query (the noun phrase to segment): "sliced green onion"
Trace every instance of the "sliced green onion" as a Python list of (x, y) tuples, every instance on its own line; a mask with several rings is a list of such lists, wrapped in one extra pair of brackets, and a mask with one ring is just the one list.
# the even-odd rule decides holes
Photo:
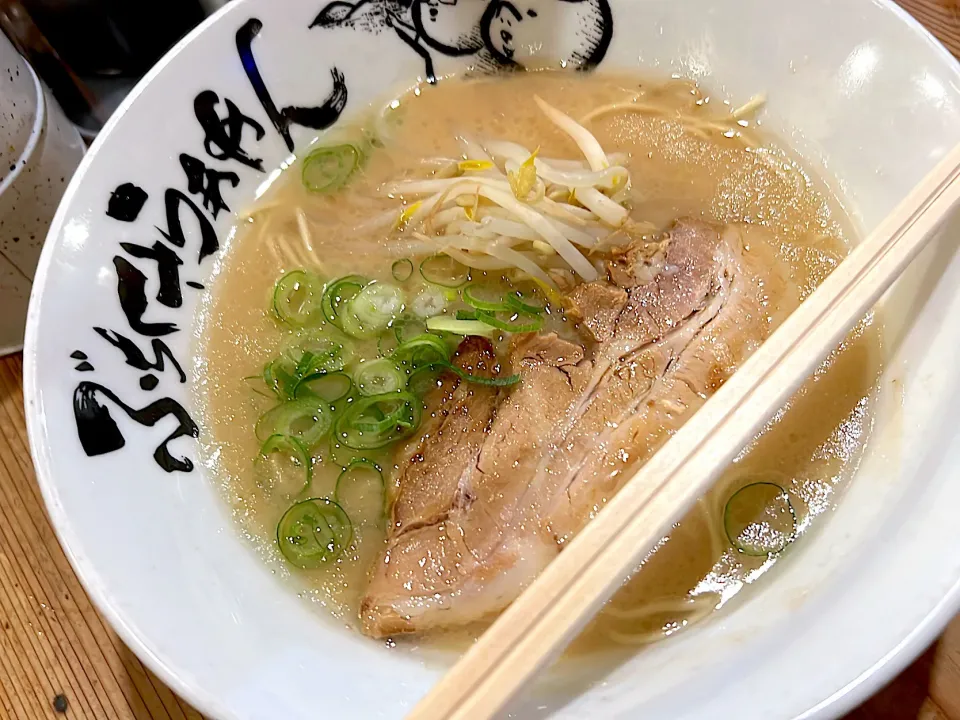
[(390, 328), (378, 338), (378, 352), (381, 357), (388, 357), (392, 355), (400, 344), (395, 333), (393, 328)]
[(457, 310), (455, 317), (458, 320), (467, 320), (474, 321), (478, 318), (475, 310)]
[(419, 318), (407, 315), (395, 321), (391, 327), (381, 335), (378, 341), (379, 354), (383, 357), (389, 357), (397, 350), (400, 345), (414, 338), (427, 332), (426, 324)]
[(299, 378), (295, 373), (296, 363), (286, 357), (281, 357), (265, 365), (263, 373), (263, 379), (268, 388), (281, 400), (288, 400), (294, 397)]
[(368, 332), (361, 324), (359, 320), (351, 313), (348, 308), (340, 313), (339, 318), (341, 325), (345, 333), (354, 338), (359, 339), (367, 339), (369, 336)]
[(282, 517), (277, 527), (277, 538), (280, 551), (291, 564), (302, 569), (315, 569), (338, 558), (353, 540), (352, 524), (347, 514), (339, 504), (326, 498), (313, 498), (293, 505)]
[(435, 335), (424, 333), (404, 342), (397, 348), (392, 357), (396, 361), (409, 369), (413, 369), (439, 361), (446, 361), (450, 355), (450, 350), (444, 341)]
[(445, 369), (453, 372), (466, 381), (471, 383), (493, 387), (504, 387), (514, 385), (521, 381), (521, 376), (518, 374), (500, 377), (492, 377), (492, 378), (471, 374), (452, 363), (448, 362), (436, 363)]
[(382, 323), (381, 327), (386, 329), (388, 322), (399, 316), (403, 309), (405, 299), (403, 290), (396, 286), (386, 283), (371, 283), (352, 299), (350, 303), (351, 308), (364, 325), (371, 325), (378, 322)]
[(358, 275), (350, 275), (333, 281), (327, 285), (321, 300), (322, 311), (327, 321), (336, 326), (340, 327), (339, 316), (341, 306), (348, 302), (364, 288), (370, 282), (365, 278)]
[(338, 443), (359, 450), (368, 450), (380, 448), (410, 435), (416, 430), (420, 422), (422, 411), (422, 403), (417, 397), (408, 392), (401, 392), (362, 398), (347, 407), (336, 421), (336, 432)]
[(420, 267), (420, 273), (427, 282), (447, 288), (459, 288), (469, 280), (469, 268), (445, 255), (433, 255), (422, 261)]
[(383, 476), (379, 468), (373, 463), (363, 460), (355, 460), (338, 476), (334, 497), (336, 502), (347, 511), (355, 523), (361, 525), (381, 525), (385, 518), (385, 490)]
[(255, 472), (258, 482), (269, 491), (289, 496), (294, 496), (306, 491), (310, 485), (312, 477), (312, 458), (309, 450), (299, 439), (281, 434), (273, 434), (263, 443), (255, 463)]
[(351, 299), (345, 310), (338, 313), (342, 328), (347, 334), (357, 338), (370, 338), (382, 332), (404, 309), (404, 293), (399, 287), (384, 283), (371, 283), (365, 287)]
[(745, 486), (731, 496), (724, 509), (724, 530), (732, 546), (745, 555), (754, 556), (765, 556), (781, 552), (797, 535), (797, 516), (788, 492), (782, 486), (769, 482), (757, 482)]
[(329, 403), (318, 397), (305, 397), (288, 401), (268, 411), (258, 420), (255, 431), (258, 438), (263, 440), (277, 434), (288, 436), (297, 439), (308, 448), (314, 447), (330, 430), (333, 419)]
[(414, 267), (413, 262), (409, 259), (402, 259), (394, 262), (391, 269), (393, 278), (399, 282), (406, 282), (412, 275), (414, 271)]
[(406, 378), (394, 361), (388, 358), (382, 358), (362, 363), (358, 368), (354, 376), (355, 383), (360, 393), (366, 396), (381, 395), (402, 390), (406, 385)]
[(477, 316), (478, 321), (507, 332), (520, 333), (537, 332), (543, 327), (544, 321), (541, 316), (520, 311), (510, 310), (500, 313), (492, 313), (478, 309)]
[(322, 284), (316, 276), (303, 270), (294, 270), (281, 278), (276, 284), (273, 297), (273, 309), (278, 319), (293, 327), (301, 327), (307, 324), (316, 309), (322, 294)]
[(459, 335), (470, 336), (472, 335), (493, 338), (496, 334), (491, 326), (478, 320), (464, 320), (454, 319), (447, 316), (440, 316), (431, 318), (427, 322), (427, 327), (430, 331), (439, 332), (447, 332)]
[(301, 175), (303, 184), (310, 192), (325, 193), (332, 192), (342, 187), (359, 167), (362, 160), (362, 156), (358, 148), (352, 145), (346, 144), (336, 146), (316, 148), (304, 158)]
[(541, 297), (535, 289), (528, 291), (517, 290), (507, 294), (506, 299), (507, 303), (512, 309), (530, 314), (542, 314), (546, 309), (548, 304), (546, 299)]
[(399, 319), (393, 326), (394, 331), (397, 341), (401, 344), (426, 333), (426, 326), (423, 320), (416, 317), (406, 316)]
[(340, 371), (346, 366), (346, 358), (343, 352), (343, 346), (337, 348), (332, 347), (328, 350), (321, 350), (317, 352), (310, 350), (305, 350), (300, 354), (293, 371), (294, 375), (299, 379), (313, 374)]
[(344, 369), (353, 359), (353, 351), (346, 343), (347, 337), (322, 331), (301, 340), (299, 344), (288, 349), (277, 358), (266, 365), (263, 372), (263, 381), (272, 392), (281, 400), (289, 400), (296, 396), (299, 384), (305, 378), (313, 375), (338, 372)]
[[(378, 409), (374, 409), (366, 416), (356, 421), (354, 429), (369, 436), (381, 435), (391, 432), (394, 428), (401, 427), (406, 427), (407, 423), (403, 416), (399, 414), (399, 410), (394, 411), (387, 415)], [(383, 445), (379, 445), (376, 447), (366, 449), (377, 449)]]
[(264, 378), (262, 374), (260, 375), (248, 376), (243, 378), (243, 380), (255, 394), (268, 398), (273, 397), (268, 393), (263, 391)]
[(301, 354), (297, 360), (296, 373), (301, 377), (320, 372), (337, 372), (342, 370), (354, 360), (354, 353), (347, 338), (337, 331), (332, 332), (322, 331), (309, 336), (299, 342), (296, 348)]
[(423, 288), (411, 303), (411, 309), (416, 316), (420, 318), (425, 319), (441, 314), (446, 308), (448, 304), (446, 293), (442, 288), (428, 286)]
[(295, 396), (298, 399), (309, 397), (317, 397), (328, 403), (334, 403), (349, 395), (353, 386), (353, 381), (348, 375), (342, 372), (318, 373), (307, 376), (300, 380), (296, 387)]
[(507, 301), (502, 290), (487, 286), (480, 283), (473, 283), (464, 288), (463, 293), (463, 298), (466, 303), (475, 309), (492, 312), (505, 311), (509, 309)]
[(424, 397), (439, 385), (439, 379), (443, 369), (443, 364), (438, 362), (425, 365), (414, 370), (410, 375), (407, 382), (407, 387), (408, 391), (420, 397)]

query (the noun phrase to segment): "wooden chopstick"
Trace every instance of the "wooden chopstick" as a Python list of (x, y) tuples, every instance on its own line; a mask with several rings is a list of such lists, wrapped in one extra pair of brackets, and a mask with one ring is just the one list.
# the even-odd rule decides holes
[(502, 710), (538, 672), (555, 659), (621, 585), (655, 544), (710, 486), (732, 460), (884, 293), (923, 247), (960, 198), (960, 149), (957, 145), (873, 233), (866, 238), (672, 438), (660, 449), (486, 632), (407, 717), (411, 720), (484, 720)]

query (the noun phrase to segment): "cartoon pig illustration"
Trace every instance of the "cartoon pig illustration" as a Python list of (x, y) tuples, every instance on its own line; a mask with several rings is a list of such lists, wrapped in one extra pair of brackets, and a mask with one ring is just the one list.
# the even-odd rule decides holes
[(454, 56), (473, 55), (483, 48), (481, 21), (488, 5), (482, 0), (417, 0), (412, 9), (413, 23), (417, 33), (427, 46), (445, 55)]
[(589, 69), (601, 61), (610, 43), (613, 24), (608, 0), (408, 0), (359, 0), (354, 3), (336, 0), (324, 7), (310, 27), (350, 27), (374, 34), (391, 30), (424, 60), (427, 80), (435, 83), (434, 54), (453, 57), (476, 56), (476, 67), (486, 70), (540, 66), (562, 59), (578, 68)]
[(610, 7), (607, 0), (551, 0), (545, 3), (532, 0), (495, 0), (489, 5), (482, 21), (482, 26), (485, 45), (502, 64), (541, 67), (560, 59), (580, 69), (591, 69), (602, 60), (610, 44), (613, 25)]

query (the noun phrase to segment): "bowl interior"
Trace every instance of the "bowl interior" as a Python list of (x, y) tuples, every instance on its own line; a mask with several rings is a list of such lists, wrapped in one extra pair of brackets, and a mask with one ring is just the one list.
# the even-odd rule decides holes
[[(416, 3), (446, 12), (430, 35), (461, 44), (459, 57), (428, 44), (417, 52), (380, 21), (388, 3), (241, 0), (230, 5), (177, 47), (132, 94), (86, 157), (56, 217), (35, 283), (25, 354), (28, 423), (41, 486), (65, 549), (94, 599), (127, 643), (165, 680), (208, 715), (225, 718), (314, 717), (317, 707), (355, 717), (400, 717), (443, 671), (418, 657), (388, 650), (337, 627), (294, 596), (240, 540), (205, 469), (196, 465), (191, 388), (171, 364), (165, 349), (189, 372), (195, 314), (202, 293), (214, 290), (220, 256), (229, 249), (231, 221), (315, 130), (285, 124), (292, 107), (343, 107), (343, 117), (426, 74), (425, 53), (438, 76), (476, 63), (489, 68), (503, 48), (493, 43), (469, 55), (467, 43), (476, 42), (476, 4)], [(838, 510), (766, 581), (720, 616), (615, 668), (561, 666), (517, 707), (517, 716), (677, 718), (723, 716), (734, 706), (744, 719), (833, 714), (876, 684), (928, 636), (954, 605), (960, 560), (928, 550), (960, 543), (960, 529), (948, 512), (960, 502), (955, 411), (960, 382), (954, 373), (960, 329), (948, 319), (960, 305), (960, 272), (948, 227), (939, 246), (932, 248), (887, 299), (888, 364), (871, 452)], [(734, 103), (765, 91), (770, 99), (763, 121), (836, 184), (853, 216), (869, 231), (960, 138), (960, 77), (955, 60), (890, 3), (744, 0), (733, 11), (705, 0), (610, 0), (563, 3), (531, 1), (517, 37), (538, 39), (559, 59), (598, 55), (603, 33), (583, 42), (583, 17), (611, 25), (599, 70), (628, 68), (693, 77)], [(190, 191), (181, 161), (184, 153), (238, 177), (237, 188), (222, 186), (229, 210), (215, 218)], [(179, 305), (159, 282), (154, 242), (178, 252)]]

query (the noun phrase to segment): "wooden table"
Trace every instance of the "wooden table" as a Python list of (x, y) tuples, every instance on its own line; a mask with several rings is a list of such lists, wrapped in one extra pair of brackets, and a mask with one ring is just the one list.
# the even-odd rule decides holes
[[(148, 720), (198, 720), (200, 715), (174, 695), (137, 660), (94, 609), (65, 558), (47, 518), (33, 472), (26, 436), (23, 407), (21, 358), (16, 356), (0, 360), (0, 718), (23, 720), (66, 717), (81, 720), (108, 720), (132, 718)], [(934, 645), (888, 687), (845, 720), (960, 720), (960, 617)], [(960, 0), (900, 0), (956, 54), (960, 55)]]

